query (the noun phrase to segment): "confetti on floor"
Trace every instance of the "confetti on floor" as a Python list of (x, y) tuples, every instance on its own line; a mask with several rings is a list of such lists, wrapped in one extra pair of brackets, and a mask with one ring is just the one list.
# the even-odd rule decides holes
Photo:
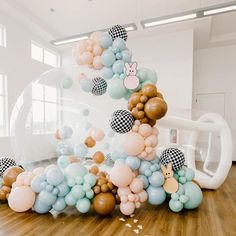
[(131, 214), (130, 216), (131, 218), (135, 216), (135, 214)]
[(140, 225), (136, 226), (140, 229), (143, 229), (142, 225)]
[(136, 219), (134, 219), (133, 222), (136, 223), (139, 221)]
[(130, 228), (133, 227), (129, 224), (124, 224), (128, 227)]
[(119, 218), (119, 220), (125, 222), (125, 219), (123, 218)]
[(139, 234), (139, 230), (138, 229), (134, 229), (133, 232), (136, 232), (134, 233)]

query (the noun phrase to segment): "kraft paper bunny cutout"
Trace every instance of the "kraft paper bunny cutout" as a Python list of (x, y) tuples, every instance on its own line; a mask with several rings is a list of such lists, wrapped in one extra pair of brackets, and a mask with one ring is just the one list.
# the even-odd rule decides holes
[(133, 62), (132, 64), (126, 63), (125, 64), (125, 68), (126, 76), (124, 80), (124, 86), (128, 89), (136, 89), (139, 85), (139, 80), (137, 76), (136, 77), (137, 71), (137, 62)]
[(172, 169), (172, 163), (170, 163), (172, 162), (168, 163), (167, 168), (163, 165), (161, 165), (161, 167), (163, 174), (165, 178), (165, 181), (163, 187), (166, 192), (172, 194), (170, 193), (174, 193), (178, 191), (178, 184), (177, 180), (173, 177), (174, 175), (174, 173)]

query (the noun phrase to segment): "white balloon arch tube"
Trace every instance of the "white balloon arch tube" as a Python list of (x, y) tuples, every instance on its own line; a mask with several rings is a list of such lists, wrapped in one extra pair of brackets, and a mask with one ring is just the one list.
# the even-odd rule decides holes
[[(199, 118), (197, 121), (190, 120), (171, 116), (167, 116), (162, 119), (158, 122), (158, 127), (169, 128), (173, 128), (187, 130), (191, 131), (190, 138), (189, 136), (188, 146), (193, 148), (187, 148), (186, 155), (186, 163), (188, 167), (195, 170), (195, 180), (200, 184), (202, 188), (213, 189), (218, 189), (225, 180), (231, 167), (232, 163), (232, 151), (233, 149), (231, 132), (227, 123), (220, 115), (213, 113), (207, 113)], [(207, 153), (206, 157), (204, 161), (202, 170), (197, 169), (196, 163), (195, 148), (199, 137), (199, 133), (203, 131), (209, 133), (208, 140), (208, 146)], [(208, 169), (210, 161), (214, 161), (214, 156), (210, 155), (212, 136), (213, 133), (217, 133), (220, 138), (220, 158), (218, 166), (215, 172)]]

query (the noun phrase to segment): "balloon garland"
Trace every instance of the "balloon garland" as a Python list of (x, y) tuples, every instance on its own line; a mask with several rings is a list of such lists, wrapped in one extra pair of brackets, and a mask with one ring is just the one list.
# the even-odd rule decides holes
[[(10, 208), (17, 212), (23, 212), (31, 209), (40, 214), (52, 211), (61, 212), (68, 206), (73, 206), (81, 213), (86, 213), (93, 207), (96, 213), (103, 215), (111, 214), (117, 204), (124, 215), (130, 215), (146, 201), (153, 205), (161, 205), (167, 198), (169, 202), (169, 208), (174, 212), (179, 212), (183, 209), (193, 209), (199, 206), (202, 200), (202, 193), (200, 188), (194, 180), (194, 171), (183, 165), (185, 160), (183, 152), (176, 148), (165, 149), (159, 159), (156, 154), (156, 148), (158, 144), (158, 130), (155, 126), (157, 120), (161, 119), (167, 112), (167, 105), (162, 94), (156, 87), (157, 77), (155, 71), (145, 68), (138, 68), (137, 62), (132, 62), (132, 52), (126, 47), (127, 33), (121, 25), (115, 25), (107, 33), (95, 32), (88, 39), (81, 42), (74, 48), (73, 55), (78, 65), (85, 65), (94, 70), (100, 70), (101, 77), (89, 78), (84, 74), (79, 74), (79, 83), (82, 90), (95, 96), (101, 96), (107, 92), (111, 98), (116, 99), (125, 98), (128, 102), (127, 110), (117, 110), (111, 115), (110, 124), (111, 130), (107, 134), (99, 128), (87, 123), (84, 128), (88, 131), (83, 142), (77, 143), (72, 148), (69, 141), (73, 134), (72, 128), (68, 126), (63, 126), (56, 131), (55, 136), (58, 142), (56, 151), (58, 155), (57, 165), (50, 165), (44, 169), (40, 167), (28, 172), (17, 166), (14, 161), (0, 162), (0, 167), (2, 178), (0, 182), (0, 201), (8, 201)], [(87, 157), (89, 149), (96, 147), (98, 143), (104, 141), (105, 137), (113, 137), (115, 133), (119, 134), (122, 140), (121, 150), (114, 150), (108, 156), (99, 150), (95, 151), (91, 157)], [(61, 85), (62, 89), (70, 89), (73, 84), (72, 78), (63, 78)], [(103, 170), (103, 163), (112, 163), (112, 167), (108, 170)], [(83, 109), (82, 116), (89, 116), (89, 109)], [(108, 147), (110, 143), (105, 143), (103, 147)], [(94, 164), (89, 167), (88, 160)]]

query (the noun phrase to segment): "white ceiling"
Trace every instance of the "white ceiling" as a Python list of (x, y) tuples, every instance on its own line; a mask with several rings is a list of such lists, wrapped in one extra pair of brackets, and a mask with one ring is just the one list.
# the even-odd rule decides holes
[[(140, 25), (141, 20), (175, 14), (182, 12), (225, 3), (233, 1), (223, 0), (32, 0), (0, 0), (6, 3), (16, 10), (27, 17), (50, 34), (52, 39), (71, 36), (72, 35), (79, 34), (106, 28), (118, 23), (121, 24), (136, 23), (141, 34), (149, 34), (152, 30), (143, 30)], [(215, 45), (227, 42), (236, 42), (236, 13), (233, 12), (212, 17), (208, 17), (189, 22), (183, 22), (167, 26), (163, 26), (158, 29), (151, 29), (156, 32), (174, 31), (182, 29), (194, 28), (196, 37), (195, 44), (196, 47), (203, 47), (210, 44)], [(54, 12), (49, 11), (53, 8)]]

